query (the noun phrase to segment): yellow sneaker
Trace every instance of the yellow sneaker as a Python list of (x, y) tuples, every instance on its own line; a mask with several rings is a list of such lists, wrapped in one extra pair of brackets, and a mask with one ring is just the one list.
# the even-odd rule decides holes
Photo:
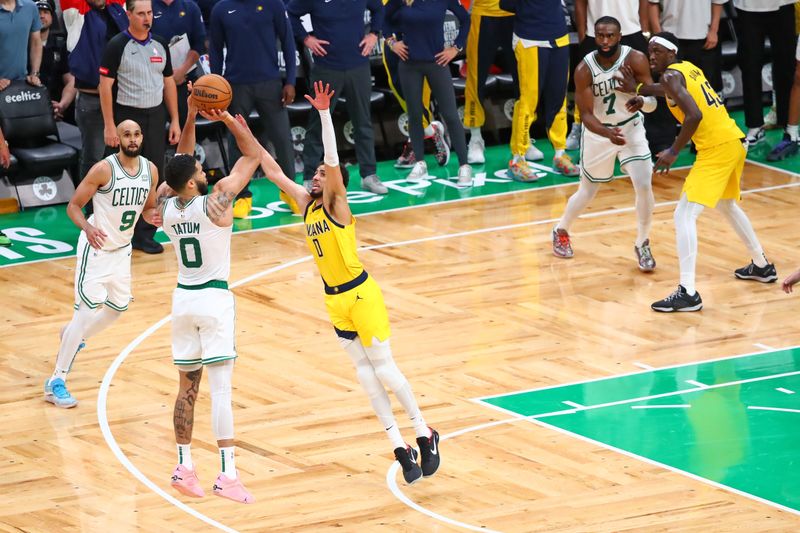
[(291, 209), (292, 213), (297, 215), (301, 214), (299, 206), (293, 197), (289, 196), (286, 192), (280, 191), (279, 196), (282, 201)]
[(233, 208), (233, 217), (239, 219), (246, 218), (250, 213), (252, 209), (252, 197), (245, 198), (240, 198), (235, 200)]

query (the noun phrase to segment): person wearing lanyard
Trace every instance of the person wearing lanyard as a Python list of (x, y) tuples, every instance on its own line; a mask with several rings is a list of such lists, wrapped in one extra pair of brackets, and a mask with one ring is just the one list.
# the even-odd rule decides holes
[[(430, 178), (424, 158), (423, 103), (423, 86), (426, 79), (449, 131), (459, 165), (457, 186), (462, 187), (472, 186), (472, 170), (468, 163), (465, 133), (457, 112), (455, 97), (449, 63), (464, 49), (470, 25), (469, 15), (457, 0), (389, 0), (385, 9), (384, 27), (391, 50), (401, 58), (398, 72), (408, 107), (410, 137), (417, 161), (405, 180), (414, 182)], [(459, 19), (459, 31), (452, 46), (445, 46), (444, 33), (438, 29), (443, 27), (447, 9)]]
[(187, 82), (196, 80), (200, 73), (198, 69), (194, 68), (200, 57), (206, 50), (205, 44), (206, 32), (202, 20), (200, 9), (196, 3), (190, 0), (153, 0), (153, 20), (152, 33), (165, 39), (172, 44), (176, 40), (183, 35), (188, 41), (189, 50), (184, 59), (173, 57), (173, 75), (177, 88), (178, 115), (181, 125), (185, 122), (187, 111), (187, 101), (188, 95)]
[[(165, 157), (165, 133), (166, 115), (164, 102), (169, 114), (169, 142), (176, 145), (180, 135), (177, 107), (177, 97), (168, 44), (163, 38), (150, 34), (153, 14), (150, 0), (127, 0), (126, 8), (130, 23), (128, 30), (117, 35), (108, 43), (100, 67), (100, 85), (101, 105), (104, 122), (104, 137), (106, 146), (115, 147), (120, 143), (116, 133), (116, 124), (126, 119), (134, 120), (141, 126), (144, 138), (142, 149), (143, 155), (157, 166), (159, 176), (163, 176)], [(155, 227), (141, 220), (137, 224), (132, 243), (133, 247), (151, 254), (163, 252), (163, 247), (154, 240)], [(117, 91), (115, 100), (111, 90), (115, 83)]]

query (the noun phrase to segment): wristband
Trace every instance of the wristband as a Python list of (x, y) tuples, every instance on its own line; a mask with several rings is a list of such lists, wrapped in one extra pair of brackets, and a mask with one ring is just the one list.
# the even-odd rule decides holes
[(644, 84), (645, 83), (641, 82), (636, 86), (635, 93), (637, 95), (639, 95), (639, 92), (641, 88)]
[(672, 155), (677, 157), (679, 153), (679, 152), (675, 150), (673, 146), (669, 146), (668, 150)]

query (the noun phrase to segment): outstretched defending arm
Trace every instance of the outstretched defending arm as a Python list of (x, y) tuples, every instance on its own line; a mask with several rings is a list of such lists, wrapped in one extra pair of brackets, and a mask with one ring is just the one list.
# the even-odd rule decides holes
[(305, 97), (319, 113), (321, 122), (324, 154), (325, 185), (323, 189), (323, 205), (330, 215), (340, 224), (349, 224), (352, 218), (352, 214), (347, 201), (347, 192), (340, 169), (334, 129), (330, 111), (330, 100), (334, 93), (326, 83), (323, 87), (323, 82), (317, 80), (314, 84), (315, 96), (305, 95)]

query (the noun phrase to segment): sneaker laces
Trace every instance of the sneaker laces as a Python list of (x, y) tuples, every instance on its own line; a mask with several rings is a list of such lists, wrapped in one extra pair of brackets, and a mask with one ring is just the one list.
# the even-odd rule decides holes
[(652, 254), (650, 248), (648, 244), (643, 244), (639, 249), (639, 253), (642, 258), (652, 258)]
[(681, 295), (681, 287), (679, 286), (674, 292), (667, 296), (664, 300), (666, 302), (671, 302), (674, 300), (678, 299)]
[(55, 396), (60, 399), (67, 398), (69, 397), (69, 394), (64, 383), (60, 382), (52, 385), (52, 391)]
[(568, 234), (566, 233), (562, 233), (556, 232), (556, 236), (559, 244), (561, 246), (567, 247), (566, 246), (570, 245), (570, 239)]

